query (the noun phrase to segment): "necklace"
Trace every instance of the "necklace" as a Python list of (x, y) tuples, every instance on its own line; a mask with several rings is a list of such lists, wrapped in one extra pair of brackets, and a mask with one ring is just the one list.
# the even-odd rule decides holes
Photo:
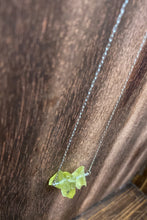
[(116, 110), (118, 105), (125, 90), (128, 81), (142, 49), (147, 37), (147, 32), (145, 35), (139, 49), (130, 71), (122, 89), (120, 95), (106, 124), (106, 126), (101, 136), (98, 146), (87, 173), (84, 172), (84, 166), (81, 166), (72, 173), (60, 171), (64, 162), (68, 151), (71, 145), (72, 140), (74, 136), (86, 105), (96, 81), (99, 73), (109, 50), (115, 34), (117, 30), (118, 26), (125, 11), (125, 9), (129, 1), (130, 0), (125, 0), (121, 8), (119, 15), (118, 15), (116, 23), (113, 28), (103, 55), (101, 59), (99, 66), (98, 64), (98, 69), (95, 74), (94, 79), (93, 79), (81, 109), (77, 120), (70, 138), (68, 143), (64, 154), (60, 165), (57, 173), (56, 173), (51, 177), (49, 181), (49, 185), (53, 185), (55, 187), (59, 189), (61, 189), (62, 194), (64, 197), (73, 198), (76, 192), (76, 188), (81, 190), (81, 187), (85, 185), (86, 187), (86, 179), (85, 177), (91, 174), (91, 170), (92, 168), (98, 153), (103, 143), (103, 141), (108, 129)]

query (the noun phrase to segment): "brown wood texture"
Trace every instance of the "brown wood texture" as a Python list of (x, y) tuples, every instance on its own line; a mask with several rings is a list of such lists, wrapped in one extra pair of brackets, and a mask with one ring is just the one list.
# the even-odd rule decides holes
[[(0, 199), (0, 213), (3, 219), (43, 219), (56, 220), (61, 219), (66, 220), (76, 216), (113, 191), (121, 187), (132, 178), (140, 167), (144, 165), (147, 157), (147, 64), (147, 44), (143, 49), (129, 81), (126, 90), (117, 110), (93, 167), (91, 176), (87, 177), (87, 187), (83, 187), (72, 200), (62, 197), (60, 191), (47, 185), (48, 179), (57, 171), (82, 104), (103, 53), (113, 26), (119, 13), (123, 0), (93, 0), (89, 1), (75, 0), (0, 0)], [(81, 165), (88, 169), (97, 147), (98, 142), (128, 74), (147, 28), (147, 0), (130, 0), (109, 52), (86, 107), (62, 169), (71, 172)]]
[(122, 190), (106, 198), (102, 201), (90, 208), (84, 213), (79, 216), (80, 217), (75, 218), (75, 220), (101, 220), (99, 219), (106, 220), (146, 220), (147, 218), (147, 198), (141, 191), (140, 192), (136, 186), (131, 184), (127, 186)]
[(132, 182), (144, 193), (147, 195), (147, 167), (142, 171), (142, 173), (135, 174), (137, 175), (134, 177)]

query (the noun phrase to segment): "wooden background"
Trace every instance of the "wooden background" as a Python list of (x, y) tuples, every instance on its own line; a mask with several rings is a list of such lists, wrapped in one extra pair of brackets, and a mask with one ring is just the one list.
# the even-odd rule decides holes
[(95, 204), (79, 216), (78, 216), (73, 220), (100, 220), (98, 219), (107, 220), (135, 220), (146, 220), (147, 218), (147, 208), (146, 210), (147, 204), (147, 197), (136, 187), (132, 184), (129, 184), (117, 192), (110, 194), (102, 200), (96, 204)]
[[(111, 192), (120, 188), (131, 179), (140, 168), (145, 165), (147, 154), (147, 50), (147, 44), (143, 49), (129, 81), (124, 95), (118, 108), (93, 168), (91, 176), (87, 178), (87, 188), (83, 187), (72, 200), (62, 197), (60, 191), (47, 185), (48, 180), (57, 170), (60, 163), (80, 109), (103, 53), (113, 26), (119, 13), (123, 0), (83, 0), (24, 0), (0, 0), (0, 199), (0, 211), (1, 219), (43, 219), (56, 220), (61, 219), (66, 220), (76, 216), (93, 204), (103, 198)], [(89, 100), (64, 164), (62, 169), (72, 172), (79, 166), (83, 165), (88, 169), (97, 147), (98, 141), (118, 97), (139, 48), (147, 27), (147, 0), (130, 0), (103, 67)]]

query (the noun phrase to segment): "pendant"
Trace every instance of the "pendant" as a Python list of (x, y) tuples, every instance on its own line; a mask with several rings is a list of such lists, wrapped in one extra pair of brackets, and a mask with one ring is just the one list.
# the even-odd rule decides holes
[(61, 189), (61, 192), (63, 196), (71, 199), (73, 198), (76, 192), (76, 188), (79, 189), (81, 189), (82, 186), (86, 186), (87, 185), (85, 175), (86, 177), (84, 170), (84, 166), (81, 166), (75, 170), (72, 174), (68, 172), (64, 172), (60, 170), (51, 177), (49, 181), (48, 185), (51, 185), (59, 189)]

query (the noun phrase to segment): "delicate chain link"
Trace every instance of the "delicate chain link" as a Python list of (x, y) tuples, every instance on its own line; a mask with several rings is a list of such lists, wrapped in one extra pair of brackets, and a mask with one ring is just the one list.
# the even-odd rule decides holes
[(116, 110), (118, 106), (122, 96), (125, 90), (131, 74), (134, 68), (134, 66), (135, 66), (140, 54), (143, 47), (147, 38), (147, 32), (146, 32), (143, 39), (139, 49), (139, 51), (138, 51), (132, 66), (131, 67), (130, 71), (125, 82), (117, 101), (115, 105), (108, 121), (107, 122), (105, 129), (102, 134), (101, 138), (99, 142), (98, 147), (95, 154), (93, 159), (90, 165), (88, 172), (90, 175), (91, 171), (91, 170), (96, 159), (98, 153), (103, 143), (104, 138), (106, 134), (112, 120)]
[[(71, 143), (76, 131), (78, 126), (83, 113), (86, 106), (91, 93), (97, 79), (98, 75), (99, 74), (102, 67), (105, 59), (112, 43), (114, 36), (117, 30), (118, 26), (125, 11), (125, 9), (129, 1), (130, 0), (125, 0), (120, 10), (120, 12), (117, 18), (116, 23), (113, 27), (112, 31), (107, 44), (105, 50), (103, 54), (100, 62), (98, 66), (98, 68), (93, 79), (89, 89), (88, 92), (88, 93), (85, 99), (81, 109), (77, 120), (73, 130), (71, 136), (69, 140), (64, 154), (60, 165), (58, 171), (61, 169), (66, 157), (68, 151), (70, 147)], [(95, 156), (94, 155), (94, 159), (93, 162), (95, 160)], [(93, 167), (89, 167), (91, 168)], [(92, 169), (88, 169), (90, 170)], [(92, 164), (93, 166), (93, 163)]]

